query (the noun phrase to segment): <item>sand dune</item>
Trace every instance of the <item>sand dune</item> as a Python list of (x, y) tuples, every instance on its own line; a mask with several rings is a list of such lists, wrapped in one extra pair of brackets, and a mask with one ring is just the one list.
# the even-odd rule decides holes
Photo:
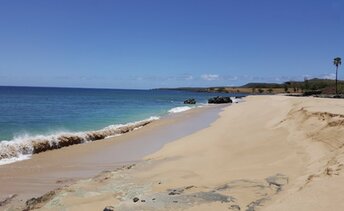
[[(130, 166), (126, 166), (113, 172), (105, 172), (95, 178), (81, 181), (28, 202), (26, 208), (37, 208), (53, 210), (60, 210), (66, 208), (70, 210), (101, 210), (107, 206), (113, 206), (115, 210), (211, 210), (278, 210), (344, 210), (344, 203), (342, 199), (344, 176), (343, 172), (344, 158), (344, 101), (335, 99), (302, 98), (279, 96), (250, 96), (242, 103), (227, 107), (221, 112), (220, 117), (210, 127), (168, 144), (159, 151), (145, 158), (143, 162)], [(136, 196), (140, 200), (136, 202), (132, 201)]]

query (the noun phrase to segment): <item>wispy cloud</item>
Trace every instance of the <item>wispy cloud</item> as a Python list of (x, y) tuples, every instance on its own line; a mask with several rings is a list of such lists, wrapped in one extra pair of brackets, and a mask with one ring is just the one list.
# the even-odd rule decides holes
[(187, 76), (183, 79), (188, 80), (193, 80), (195, 78), (191, 75)]
[(331, 74), (326, 74), (321, 76), (321, 78), (326, 79), (335, 79), (336, 75), (333, 73), (329, 73)]
[(221, 79), (231, 81), (236, 81), (240, 78), (237, 76), (230, 76), (226, 75), (228, 76), (224, 75), (226, 76), (221, 76)]
[(166, 76), (159, 75), (155, 75), (135, 76), (131, 76), (130, 79), (138, 81), (145, 81), (143, 80), (152, 81), (160, 81), (158, 82), (165, 81), (190, 81), (195, 79), (196, 78), (192, 75), (185, 74), (181, 75), (174, 75), (176, 76), (170, 75), (164, 75)]
[(201, 77), (203, 80), (210, 81), (218, 80), (219, 79), (219, 75), (215, 74), (204, 74), (202, 75), (201, 76)]

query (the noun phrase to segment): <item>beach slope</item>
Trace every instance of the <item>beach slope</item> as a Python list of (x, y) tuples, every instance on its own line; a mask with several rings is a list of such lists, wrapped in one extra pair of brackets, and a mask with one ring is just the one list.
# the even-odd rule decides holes
[(165, 145), (161, 150), (145, 158), (143, 162), (133, 165), (125, 166), (115, 171), (105, 172), (94, 178), (80, 181), (27, 202), (27, 209), (39, 208), (52, 210), (102, 210), (107, 206), (113, 206), (114, 210), (279, 210), (344, 210), (344, 205), (341, 194), (344, 190), (344, 166), (344, 100), (278, 96), (249, 96), (244, 102), (227, 107), (220, 113), (220, 117), (209, 127)]

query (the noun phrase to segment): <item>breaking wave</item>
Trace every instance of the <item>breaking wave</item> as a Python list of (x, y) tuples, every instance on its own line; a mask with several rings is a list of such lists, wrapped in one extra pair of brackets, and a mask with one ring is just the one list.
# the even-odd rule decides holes
[(10, 141), (0, 141), (0, 165), (6, 164), (22, 160), (29, 159), (31, 155), (50, 150), (58, 149), (72, 145), (85, 143), (102, 139), (113, 136), (117, 136), (134, 130), (142, 127), (158, 119), (158, 117), (151, 117), (144, 120), (126, 124), (112, 125), (106, 127), (100, 130), (93, 131), (77, 132), (74, 133), (70, 132), (60, 132), (50, 135), (41, 135), (31, 136), (27, 134), (15, 137)]
[(184, 106), (180, 106), (182, 107), (177, 107), (173, 108), (168, 111), (170, 113), (178, 113), (186, 111), (192, 109), (192, 107)]
[(244, 101), (243, 98), (239, 97), (230, 97), (232, 101), (232, 103), (239, 103)]

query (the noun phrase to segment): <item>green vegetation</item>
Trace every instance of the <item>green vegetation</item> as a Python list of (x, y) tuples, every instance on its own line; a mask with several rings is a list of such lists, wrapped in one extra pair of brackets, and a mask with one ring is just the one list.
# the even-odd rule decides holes
[[(274, 83), (249, 83), (243, 86), (235, 87), (194, 87), (172, 88), (164, 88), (160, 90), (176, 90), (198, 92), (203, 92), (226, 93), (234, 93), (257, 94), (267, 93), (271, 94), (282, 93), (300, 94), (307, 93), (330, 94), (335, 94), (336, 90), (336, 84), (335, 80), (327, 79), (321, 79), (316, 78), (312, 79), (306, 79), (303, 81), (288, 81), (280, 84)], [(337, 93), (344, 93), (344, 81), (338, 81), (337, 84), (338, 84)]]
[(273, 83), (249, 83), (247, 84), (240, 87), (242, 88), (283, 88), (283, 84)]

